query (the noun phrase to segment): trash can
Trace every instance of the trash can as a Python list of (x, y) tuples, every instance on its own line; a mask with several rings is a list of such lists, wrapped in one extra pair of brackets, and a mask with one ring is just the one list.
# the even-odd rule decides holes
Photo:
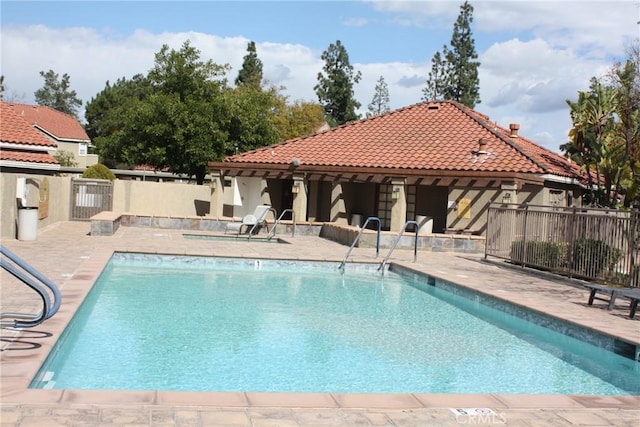
[(38, 207), (20, 207), (18, 211), (18, 240), (36, 240), (37, 235), (38, 223), (39, 219), (38, 214)]
[(432, 234), (433, 226), (433, 218), (428, 216), (418, 215), (416, 215), (416, 221), (418, 224), (418, 235), (421, 235)]

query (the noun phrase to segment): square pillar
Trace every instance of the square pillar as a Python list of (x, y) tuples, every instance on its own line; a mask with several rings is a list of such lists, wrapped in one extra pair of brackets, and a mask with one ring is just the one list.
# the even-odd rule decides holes
[(393, 232), (399, 233), (407, 220), (406, 217), (407, 212), (406, 179), (402, 178), (398, 179), (392, 179), (391, 182), (392, 187), (391, 192), (392, 201), (391, 218), (390, 231)]
[(342, 225), (346, 226), (349, 225), (347, 216), (346, 209), (342, 187), (342, 184), (339, 182), (332, 182), (331, 197), (330, 221), (338, 225)]
[[(210, 171), (211, 180), (210, 185), (210, 215), (216, 218), (220, 218), (223, 216), (224, 196), (224, 186), (223, 181), (221, 175), (219, 171)], [(231, 188), (228, 189), (232, 190)]]
[(296, 222), (303, 221), (307, 221), (307, 192), (306, 183), (304, 177), (305, 176), (295, 175), (293, 177), (292, 191), (293, 199), (293, 204), (292, 208), (295, 213)]
[(270, 194), (268, 188), (268, 184), (267, 179), (263, 178), (261, 180), (260, 186), (261, 184), (260, 193), (260, 199), (262, 204), (272, 206), (272, 204)]

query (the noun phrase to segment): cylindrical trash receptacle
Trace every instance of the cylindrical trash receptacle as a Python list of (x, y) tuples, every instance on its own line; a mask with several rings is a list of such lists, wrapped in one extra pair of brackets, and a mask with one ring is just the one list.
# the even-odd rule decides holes
[(39, 219), (38, 214), (38, 207), (21, 207), (18, 211), (18, 240), (36, 240), (37, 236), (38, 222)]
[(351, 219), (351, 226), (361, 227), (362, 223), (362, 216), (359, 214), (352, 214)]
[(416, 215), (416, 221), (418, 224), (418, 235), (432, 234), (433, 226), (433, 221), (432, 217), (420, 215)]

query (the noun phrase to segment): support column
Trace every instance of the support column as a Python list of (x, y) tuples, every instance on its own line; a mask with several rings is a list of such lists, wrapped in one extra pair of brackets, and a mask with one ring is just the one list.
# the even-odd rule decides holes
[(518, 187), (517, 183), (513, 182), (502, 182), (501, 185), (502, 195), (501, 199), (502, 203), (507, 204), (514, 204), (512, 203), (518, 204)]
[(307, 194), (306, 183), (303, 175), (294, 175), (293, 178), (292, 190), (293, 198), (293, 210), (295, 213), (296, 222), (307, 221)]
[(318, 216), (318, 194), (320, 183), (320, 181), (309, 181), (308, 184), (309, 194), (308, 213), (307, 211), (309, 221), (312, 222), (316, 221)]
[(407, 219), (406, 216), (407, 208), (406, 185), (406, 181), (403, 177), (398, 179), (392, 179), (391, 183), (392, 185), (392, 203), (390, 231), (397, 233), (401, 231)]
[(348, 226), (348, 221), (345, 204), (343, 196), (342, 186), (340, 182), (332, 182), (331, 198), (330, 221), (338, 225)]
[(272, 203), (270, 195), (268, 188), (268, 184), (267, 179), (263, 178), (261, 180), (260, 197), (261, 203), (265, 205), (269, 205), (272, 206)]
[(221, 175), (219, 171), (210, 171), (211, 180), (210, 187), (210, 211), (209, 215), (216, 218), (220, 218), (223, 216), (224, 194), (224, 188), (223, 181)]

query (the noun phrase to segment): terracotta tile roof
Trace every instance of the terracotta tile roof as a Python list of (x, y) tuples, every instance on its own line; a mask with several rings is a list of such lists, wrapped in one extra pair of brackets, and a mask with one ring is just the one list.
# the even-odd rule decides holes
[(2, 149), (0, 152), (0, 161), (7, 161), (18, 162), (33, 163), (53, 165), (57, 165), (58, 161), (50, 154), (46, 152), (34, 152), (28, 151), (12, 150)]
[(10, 104), (4, 102), (0, 102), (0, 142), (34, 146), (43, 148), (56, 149), (57, 147), (56, 143), (37, 130), (20, 115), (16, 111)]
[[(228, 157), (225, 162), (289, 165), (293, 158), (298, 158), (302, 165), (345, 167), (366, 167), (395, 169), (465, 171), (551, 174), (577, 178), (581, 177), (578, 166), (569, 162), (561, 156), (522, 137), (511, 138), (508, 130), (498, 126), (486, 116), (453, 101), (419, 103), (383, 115), (350, 123), (310, 136), (291, 140), (271, 146)], [(482, 149), (486, 154), (480, 153), (480, 139), (487, 144)]]
[(48, 151), (56, 150), (57, 146), (55, 142), (36, 129), (14, 110), (10, 104), (4, 102), (0, 102), (0, 144), (2, 148), (0, 151), (0, 161), (12, 163), (33, 163), (50, 167), (59, 163)]
[(90, 139), (80, 122), (74, 117), (46, 106), (11, 103), (12, 108), (28, 122), (33, 125), (43, 130), (58, 140), (66, 140), (89, 141)]

